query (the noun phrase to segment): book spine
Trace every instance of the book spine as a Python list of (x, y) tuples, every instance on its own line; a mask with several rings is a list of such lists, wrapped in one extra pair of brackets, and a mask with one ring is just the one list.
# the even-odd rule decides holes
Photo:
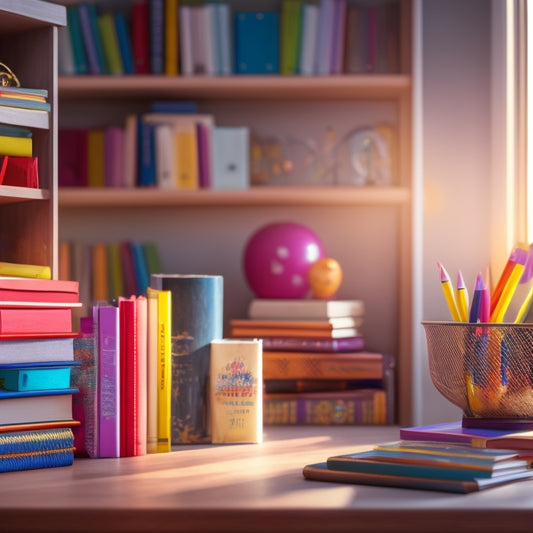
[(84, 46), (88, 59), (89, 73), (95, 75), (99, 75), (103, 74), (102, 66), (100, 63), (97, 50), (96, 39), (97, 35), (93, 30), (91, 19), (90, 8), (90, 4), (79, 4), (78, 9), (79, 19), (80, 23)]
[(131, 32), (132, 50), (135, 72), (137, 74), (150, 74), (150, 38), (149, 15), (149, 6), (146, 0), (135, 1), (131, 11)]
[(265, 394), (263, 424), (268, 425), (386, 425), (386, 396), (384, 390), (362, 389), (345, 393), (313, 393)]
[(151, 74), (158, 75), (162, 75), (164, 72), (164, 41), (165, 37), (164, 30), (164, 0), (150, 0), (149, 7), (149, 12), (150, 62), (150, 68)]
[(141, 295), (136, 298), (136, 378), (135, 389), (136, 411), (137, 415), (135, 420), (136, 428), (135, 455), (139, 456), (146, 455), (147, 451), (147, 426), (148, 418), (147, 389), (147, 367), (148, 363), (147, 358), (147, 329), (148, 325), (147, 306), (147, 298)]
[(31, 454), (12, 457), (0, 457), (0, 472), (7, 472), (27, 470), (65, 466), (69, 466), (73, 464), (74, 454), (74, 446), (69, 449), (61, 450), (54, 450), (46, 452), (36, 452)]
[(174, 76), (178, 74), (179, 41), (178, 32), (178, 0), (164, 0), (165, 4), (164, 25), (164, 74), (170, 76)]
[(57, 450), (62, 450), (74, 447), (74, 436), (71, 428), (56, 428), (36, 430), (10, 432), (0, 434), (0, 457), (11, 455), (20, 455)]
[(112, 75), (123, 75), (124, 71), (118, 38), (116, 31), (115, 19), (111, 12), (102, 13), (98, 18), (98, 26), (102, 41), (102, 44), (107, 72)]
[(0, 152), (2, 155), (31, 157), (33, 152), (33, 143), (31, 137), (20, 137), (4, 135), (0, 135)]
[(171, 330), (172, 342), (172, 393), (171, 416), (172, 444), (205, 443), (210, 441), (210, 423), (208, 405), (210, 342), (222, 338), (223, 280), (222, 276), (166, 276), (162, 274), (151, 276), (151, 286), (157, 289), (171, 291), (172, 305), (172, 326)]
[(69, 6), (67, 9), (67, 19), (68, 25), (67, 25), (69, 36), (71, 41), (75, 65), (76, 74), (81, 75), (89, 74), (89, 69), (87, 57), (83, 40), (82, 32), (78, 10), (78, 6)]
[(171, 451), (171, 401), (172, 387), (171, 360), (172, 340), (171, 336), (172, 324), (172, 296), (171, 291), (158, 291), (157, 308), (157, 384), (157, 452), (166, 452)]
[(124, 71), (124, 74), (133, 74), (135, 71), (134, 63), (131, 45), (131, 39), (129, 30), (124, 16), (120, 13), (114, 13), (114, 20), (116, 29), (116, 33), (119, 46), (120, 54)]
[(120, 393), (120, 372), (119, 317), (119, 311), (117, 307), (111, 306), (101, 306), (99, 310), (99, 333), (98, 338), (99, 346), (98, 385), (99, 401), (98, 417), (99, 425), (99, 436), (98, 457), (120, 457), (120, 452), (120, 407), (119, 403)]

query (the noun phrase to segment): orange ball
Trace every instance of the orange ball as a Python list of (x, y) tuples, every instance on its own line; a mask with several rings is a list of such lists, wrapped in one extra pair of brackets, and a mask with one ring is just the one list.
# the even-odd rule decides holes
[(326, 257), (318, 260), (312, 264), (309, 270), (309, 281), (313, 298), (322, 299), (327, 299), (332, 297), (337, 291), (341, 285), (343, 274), (340, 265), (335, 259)]

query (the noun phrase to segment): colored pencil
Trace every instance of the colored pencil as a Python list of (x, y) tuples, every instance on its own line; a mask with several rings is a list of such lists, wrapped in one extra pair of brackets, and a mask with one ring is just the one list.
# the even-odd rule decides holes
[(461, 321), (459, 313), (455, 299), (454, 294), (453, 288), (448, 273), (444, 267), (440, 262), (437, 262), (437, 266), (439, 267), (440, 271), (441, 286), (448, 306), (453, 320), (456, 321)]

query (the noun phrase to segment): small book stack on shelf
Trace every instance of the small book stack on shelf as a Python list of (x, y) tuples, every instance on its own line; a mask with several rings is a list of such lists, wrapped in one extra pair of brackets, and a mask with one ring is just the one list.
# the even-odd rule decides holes
[[(308, 479), (335, 482), (386, 486), (460, 493), (469, 493), (521, 480), (533, 479), (533, 447), (532, 422), (523, 423), (519, 420), (502, 420), (503, 425), (495, 421), (479, 420), (474, 425), (468, 418), (459, 421), (418, 427), (400, 428), (400, 441), (378, 444), (367, 450), (329, 457), (325, 462), (303, 466), (303, 476)], [(483, 428), (484, 424), (493, 427)]]
[(366, 351), (362, 329), (364, 318), (364, 303), (360, 300), (278, 299), (255, 299), (249, 304), (248, 319), (234, 319), (230, 321), (230, 336), (234, 338), (261, 338), (263, 342), (263, 365), (264, 397), (263, 418), (264, 424), (391, 424), (394, 419), (394, 360), (385, 354)]
[[(31, 128), (5, 124), (0, 124), (0, 185), (39, 188), (39, 180), (38, 157), (33, 155), (33, 134)], [(47, 126), (51, 107), (47, 101), (48, 95), (47, 89), (36, 89), (17, 87), (0, 87), (0, 107), (4, 121), (26, 118), (26, 124), (34, 124), (41, 127)]]
[[(45, 278), (31, 277), (0, 276), (0, 471), (11, 471), (71, 465), (74, 457), (74, 440), (73, 429), (81, 423), (73, 419), (73, 397), (79, 390), (71, 385), (72, 373), (78, 364), (74, 359), (74, 339), (77, 335), (72, 328), (72, 308), (79, 306), (78, 282), (54, 280), (46, 277), (47, 271), (31, 265), (19, 265), (21, 273), (44, 274)], [(4, 271), (17, 271), (16, 265), (2, 264)]]

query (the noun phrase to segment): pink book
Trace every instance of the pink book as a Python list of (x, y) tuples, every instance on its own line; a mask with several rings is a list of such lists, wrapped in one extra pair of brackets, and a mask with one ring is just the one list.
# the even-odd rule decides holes
[(98, 310), (98, 326), (99, 330), (98, 335), (99, 352), (98, 367), (98, 388), (99, 398), (98, 407), (99, 436), (98, 457), (120, 457), (120, 365), (119, 356), (120, 352), (119, 335), (119, 309), (111, 305), (101, 305)]
[(211, 165), (211, 158), (210, 129), (206, 124), (198, 122), (196, 126), (198, 144), (199, 184), (201, 188), (210, 188), (212, 184), (211, 175), (212, 170)]
[(330, 69), (330, 74), (337, 75), (342, 74), (344, 61), (345, 37), (347, 13), (347, 4), (346, 0), (335, 0), (334, 13), (334, 28), (332, 36), (332, 40), (331, 51), (332, 53)]
[(120, 127), (114, 126), (106, 129), (104, 134), (105, 138), (104, 156), (105, 172), (104, 182), (107, 187), (122, 187), (124, 167), (124, 130)]
[(136, 298), (136, 337), (137, 359), (136, 392), (137, 417), (136, 422), (137, 429), (136, 434), (136, 446), (135, 455), (147, 455), (147, 425), (148, 421), (147, 406), (147, 389), (148, 385), (147, 380), (147, 341), (148, 343), (147, 334), (148, 321), (147, 314), (147, 300), (143, 295)]
[(0, 333), (4, 334), (9, 333), (63, 333), (72, 331), (72, 311), (70, 307), (52, 308), (27, 307), (23, 308), (0, 308)]

